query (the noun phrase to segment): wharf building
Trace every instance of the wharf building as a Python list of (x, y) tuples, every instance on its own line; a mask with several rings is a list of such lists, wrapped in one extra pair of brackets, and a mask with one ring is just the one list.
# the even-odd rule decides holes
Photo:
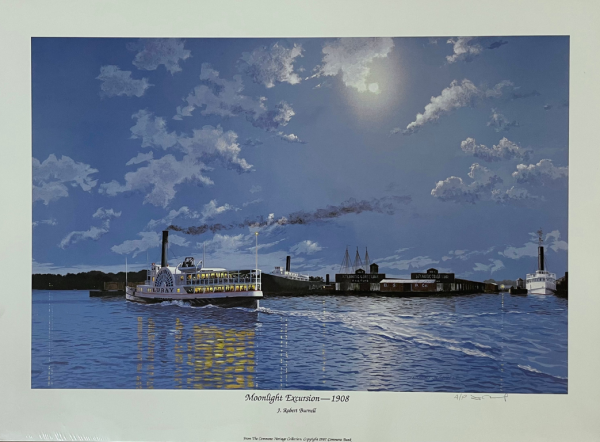
[(350, 261), (347, 248), (339, 273), (335, 275), (335, 291), (351, 293), (363, 292), (378, 292), (382, 294), (405, 296), (411, 293), (442, 293), (446, 294), (451, 293), (459, 294), (476, 293), (498, 293), (498, 285), (456, 278), (454, 273), (440, 273), (435, 267), (421, 273), (411, 273), (410, 279), (404, 278), (386, 278), (386, 273), (379, 273), (377, 263), (370, 263), (367, 250), (364, 263), (361, 259), (357, 250), (353, 265)]
[(370, 262), (368, 250), (365, 251), (365, 258), (363, 263), (357, 248), (355, 258), (353, 263), (351, 263), (348, 249), (346, 248), (345, 256), (341, 265), (339, 273), (335, 275), (335, 292), (374, 292), (379, 291), (381, 281), (385, 278), (385, 274), (379, 273), (377, 264)]

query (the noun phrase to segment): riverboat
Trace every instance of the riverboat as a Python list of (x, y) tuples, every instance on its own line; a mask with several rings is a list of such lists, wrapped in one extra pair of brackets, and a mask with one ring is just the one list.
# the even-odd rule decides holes
[(261, 279), (261, 272), (258, 268), (245, 270), (228, 270), (224, 268), (212, 268), (203, 267), (203, 262), (196, 264), (193, 257), (186, 257), (183, 262), (171, 267), (167, 262), (168, 231), (163, 231), (161, 265), (153, 264), (147, 272), (146, 282), (135, 287), (126, 287), (126, 299), (131, 302), (148, 303), (157, 303), (167, 301), (184, 301), (194, 306), (213, 305), (228, 307), (240, 307), (259, 308), (259, 300), (263, 297)]

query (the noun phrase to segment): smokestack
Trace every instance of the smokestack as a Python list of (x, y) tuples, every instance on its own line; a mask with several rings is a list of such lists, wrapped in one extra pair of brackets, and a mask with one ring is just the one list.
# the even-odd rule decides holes
[(168, 231), (166, 230), (162, 232), (162, 250), (161, 263), (161, 267), (164, 267), (168, 266), (167, 259), (168, 239)]
[(544, 251), (543, 246), (539, 246), (538, 249), (538, 270), (543, 271), (545, 270), (544, 265)]
[(330, 283), (330, 279), (329, 274), (326, 274), (326, 284), (329, 284)]
[(291, 271), (291, 258), (292, 257), (288, 256), (286, 258), (286, 271), (289, 272)]

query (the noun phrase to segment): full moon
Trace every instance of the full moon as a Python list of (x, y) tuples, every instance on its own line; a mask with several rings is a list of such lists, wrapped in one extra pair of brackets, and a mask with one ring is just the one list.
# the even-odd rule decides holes
[(380, 92), (379, 89), (378, 83), (370, 83), (368, 86), (369, 91), (376, 94)]

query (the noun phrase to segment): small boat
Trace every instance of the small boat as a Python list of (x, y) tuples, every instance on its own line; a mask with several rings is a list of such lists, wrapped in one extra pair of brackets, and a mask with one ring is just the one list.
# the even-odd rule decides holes
[(161, 265), (153, 264), (147, 272), (147, 277), (145, 282), (134, 287), (126, 287), (126, 299), (131, 302), (148, 303), (157, 303), (167, 301), (184, 301), (194, 306), (213, 305), (228, 307), (241, 307), (258, 308), (260, 299), (264, 296), (261, 289), (261, 272), (258, 268), (247, 270), (228, 270), (224, 268), (204, 268), (202, 261), (196, 265), (193, 257), (186, 257), (183, 262), (173, 267), (167, 264), (168, 231), (163, 231)]
[(527, 295), (528, 291), (525, 287), (525, 282), (522, 278), (518, 278), (516, 281), (516, 287), (512, 286), (508, 289), (509, 294), (514, 295)]
[(545, 268), (543, 240), (542, 233), (543, 235), (541, 228), (538, 232), (538, 239), (539, 243), (538, 248), (538, 270), (533, 274), (527, 274), (526, 279), (526, 287), (528, 294), (541, 295), (548, 295), (555, 294), (556, 290), (556, 274), (548, 272)]

